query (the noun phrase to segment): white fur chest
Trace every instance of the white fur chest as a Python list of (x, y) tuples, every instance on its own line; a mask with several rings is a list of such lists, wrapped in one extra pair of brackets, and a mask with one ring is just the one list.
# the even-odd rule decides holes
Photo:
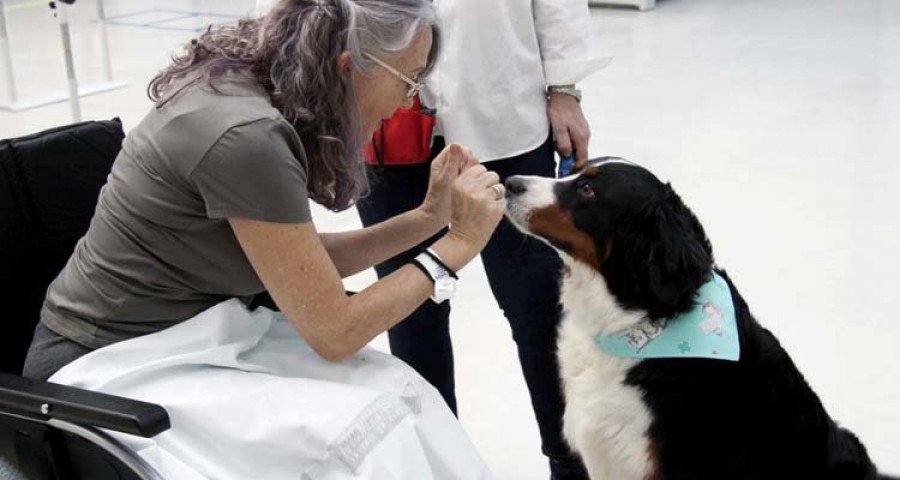
[(643, 480), (652, 472), (649, 460), (650, 446), (646, 433), (652, 419), (638, 389), (624, 384), (626, 372), (640, 360), (614, 357), (603, 352), (594, 342), (595, 335), (612, 333), (643, 320), (643, 314), (623, 311), (609, 293), (601, 275), (586, 267), (566, 259), (571, 271), (563, 280), (561, 300), (565, 310), (559, 333), (558, 354), (566, 401), (564, 420), (564, 434), (568, 442), (582, 456), (592, 479)]

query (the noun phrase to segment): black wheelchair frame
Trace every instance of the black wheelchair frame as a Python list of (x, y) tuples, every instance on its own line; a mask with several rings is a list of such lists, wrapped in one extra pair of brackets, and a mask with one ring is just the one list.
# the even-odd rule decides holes
[(0, 339), (0, 479), (126, 479), (156, 480), (163, 478), (137, 454), (121, 443), (110, 431), (151, 438), (171, 427), (166, 409), (158, 405), (22, 377), (21, 371), (47, 288), (65, 264), (78, 241), (87, 230), (99, 195), (124, 138), (121, 121), (114, 120), (79, 123), (20, 138), (0, 141), (0, 297), (6, 313), (0, 313), (5, 334)]

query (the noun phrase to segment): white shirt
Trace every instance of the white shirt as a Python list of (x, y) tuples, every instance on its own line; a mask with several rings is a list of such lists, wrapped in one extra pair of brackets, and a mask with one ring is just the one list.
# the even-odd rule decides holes
[(427, 79), (422, 95), (424, 104), (438, 109), (438, 131), (450, 143), (459, 143), (471, 149), (483, 161), (512, 157), (535, 149), (546, 141), (550, 133), (545, 90), (547, 85), (575, 84), (608, 63), (610, 58), (600, 58), (595, 52), (590, 15), (587, 0), (435, 0), (442, 29), (442, 52), (435, 69)]
[[(483, 161), (507, 158), (534, 150), (546, 141), (550, 133), (545, 86), (575, 84), (606, 65), (610, 59), (599, 57), (595, 52), (590, 14), (587, 0), (434, 0), (442, 30), (442, 52), (434, 70), (427, 79), (422, 95), (423, 103), (438, 110), (437, 133), (443, 135), (448, 143), (458, 143), (469, 148)], [(266, 12), (277, 0), (257, 0), (258, 12)]]

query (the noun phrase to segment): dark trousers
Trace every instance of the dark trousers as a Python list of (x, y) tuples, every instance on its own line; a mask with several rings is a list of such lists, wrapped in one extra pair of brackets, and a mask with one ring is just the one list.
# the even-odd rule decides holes
[(56, 333), (45, 326), (42, 322), (38, 322), (23, 368), (23, 376), (42, 380), (46, 380), (66, 365), (91, 352), (92, 350)]
[[(581, 463), (569, 450), (561, 436), (562, 415), (564, 408), (556, 356), (557, 327), (560, 316), (558, 301), (561, 262), (556, 253), (538, 240), (524, 236), (504, 218), (481, 254), (491, 289), (510, 326), (540, 431), (543, 452), (550, 458), (552, 479), (587, 479)], [(402, 322), (389, 331), (389, 340), (392, 353), (409, 364), (438, 389), (452, 410), (456, 413), (453, 356), (449, 327), (450, 304), (428, 301)], [(358, 212), (366, 227), (420, 206), (426, 195), (431, 159), (444, 148), (444, 141), (437, 138), (428, 164), (376, 167), (370, 170), (372, 193), (358, 203)], [(485, 167), (499, 174), (501, 181), (512, 175), (554, 176), (555, 161), (550, 140), (537, 149), (512, 158), (483, 163)], [(406, 264), (420, 251), (420, 245), (375, 267), (378, 276), (383, 277)], [(424, 243), (430, 245), (440, 234)]]

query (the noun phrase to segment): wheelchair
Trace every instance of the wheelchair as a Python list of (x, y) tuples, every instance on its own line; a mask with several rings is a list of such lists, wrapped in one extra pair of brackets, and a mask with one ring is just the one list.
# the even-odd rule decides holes
[(99, 195), (121, 146), (124, 134), (120, 120), (85, 122), (58, 128), (25, 137), (0, 141), (0, 298), (3, 306), (0, 342), (0, 479), (162, 479), (158, 472), (108, 432), (113, 431), (150, 438), (171, 428), (167, 411), (158, 405), (22, 377), (21, 371), (47, 288), (66, 263), (76, 244), (88, 229)]

